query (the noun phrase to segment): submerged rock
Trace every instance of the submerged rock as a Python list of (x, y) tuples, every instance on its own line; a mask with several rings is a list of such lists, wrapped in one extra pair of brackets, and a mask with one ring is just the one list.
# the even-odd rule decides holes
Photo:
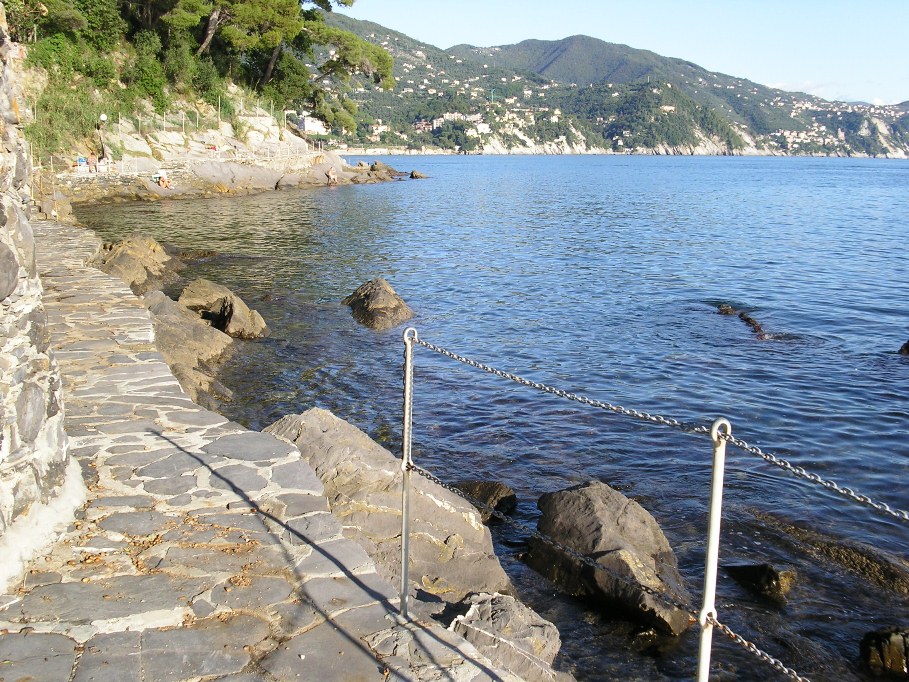
[(892, 678), (909, 679), (909, 629), (903, 628), (888, 628), (867, 633), (860, 642), (860, 656), (863, 664), (876, 675), (885, 675)]
[(758, 321), (753, 318), (750, 314), (745, 311), (736, 310), (733, 306), (727, 303), (717, 304), (717, 312), (722, 315), (737, 315), (744, 323), (750, 327), (759, 340), (766, 340), (770, 338)]
[(907, 342), (903, 344), (899, 350), (899, 353), (903, 355), (909, 355), (909, 341), (907, 341)]
[(504, 514), (509, 514), (516, 508), (517, 500), (514, 490), (501, 482), (482, 480), (464, 480), (454, 483), (455, 487), (469, 497), (487, 506), (478, 507), (484, 523), (488, 524), (494, 518), (489, 509), (493, 509)]
[(539, 539), (531, 538), (527, 561), (530, 566), (574, 595), (590, 597), (618, 606), (632, 617), (675, 635), (682, 633), (691, 623), (688, 613), (653, 596), (646, 590), (651, 590), (685, 604), (689, 603), (689, 595), (677, 567), (677, 560), (662, 531), (651, 515), (638, 504), (602, 482), (592, 481), (568, 489), (543, 495), (537, 503), (543, 514), (537, 525), (541, 533), (593, 560), (606, 570), (596, 570)]
[(194, 311), (212, 326), (234, 338), (249, 339), (261, 338), (268, 335), (269, 330), (261, 315), (255, 310), (250, 309), (241, 298), (225, 287), (200, 277), (185, 287), (179, 299), (179, 303)]
[(349, 296), (342, 300), (344, 304), (350, 306), (355, 320), (361, 324), (378, 331), (390, 329), (413, 317), (413, 312), (385, 279), (377, 278), (365, 283), (359, 287)]
[(729, 565), (724, 567), (728, 574), (740, 584), (760, 596), (776, 601), (784, 601), (796, 579), (796, 574), (794, 570), (780, 570), (769, 564), (764, 563), (760, 564), (749, 564)]

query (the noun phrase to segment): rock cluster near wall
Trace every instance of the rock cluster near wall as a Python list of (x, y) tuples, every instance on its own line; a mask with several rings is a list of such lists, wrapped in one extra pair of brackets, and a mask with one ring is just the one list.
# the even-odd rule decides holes
[(27, 214), (30, 198), (28, 153), (20, 128), (13, 45), (8, 38), (6, 20), (0, 5), (0, 177), (0, 589), (19, 577), (25, 563), (53, 538), (59, 524), (72, 519), (74, 508), (83, 502), (84, 488), (78, 466), (72, 464), (67, 452), (63, 421), (60, 374), (48, 346), (47, 319), (42, 301), (42, 286), (36, 270), (34, 240)]

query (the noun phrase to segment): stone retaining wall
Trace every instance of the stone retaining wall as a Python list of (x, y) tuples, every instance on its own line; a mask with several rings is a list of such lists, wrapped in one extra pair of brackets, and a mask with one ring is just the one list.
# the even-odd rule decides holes
[(53, 538), (58, 527), (72, 519), (74, 508), (80, 504), (84, 488), (78, 467), (70, 463), (64, 429), (61, 378), (53, 356), (48, 347), (47, 319), (42, 300), (42, 286), (36, 270), (34, 239), (28, 218), (30, 195), (28, 181), (30, 174), (27, 146), (22, 135), (16, 89), (17, 77), (12, 57), (16, 47), (9, 39), (4, 9), (0, 3), (0, 174), (0, 590), (20, 576), (25, 563)]

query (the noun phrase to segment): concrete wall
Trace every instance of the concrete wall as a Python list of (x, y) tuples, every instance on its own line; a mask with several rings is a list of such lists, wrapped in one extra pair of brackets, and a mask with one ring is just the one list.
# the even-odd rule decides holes
[(19, 578), (25, 562), (37, 554), (54, 536), (60, 524), (72, 519), (74, 505), (81, 503), (73, 478), (79, 475), (68, 454), (63, 422), (61, 377), (49, 346), (47, 316), (42, 301), (42, 287), (36, 268), (34, 240), (28, 217), (30, 171), (27, 146), (22, 135), (17, 94), (14, 55), (19, 49), (9, 41), (3, 7), (0, 3), (0, 591)]

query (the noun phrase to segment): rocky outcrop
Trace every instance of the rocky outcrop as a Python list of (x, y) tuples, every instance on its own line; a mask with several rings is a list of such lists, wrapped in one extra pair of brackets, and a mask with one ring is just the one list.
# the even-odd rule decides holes
[(200, 315), (201, 319), (205, 321), (215, 328), (234, 338), (253, 339), (267, 336), (269, 330), (261, 315), (255, 310), (251, 310), (242, 299), (227, 288), (203, 278), (198, 278), (185, 287), (179, 298), (178, 302)]
[(184, 306), (168, 297), (161, 291), (156, 290), (146, 294), (142, 300), (152, 315), (156, 346), (186, 393), (195, 402), (210, 409), (217, 406), (217, 400), (230, 400), (231, 392), (214, 378), (214, 369), (223, 358), (233, 343), (231, 337), (207, 324)]
[(21, 82), (14, 63), (4, 15), (0, 6), (0, 183), (0, 593), (19, 580), (26, 561), (37, 555), (73, 517), (74, 510), (84, 501), (85, 491), (79, 467), (68, 453), (68, 441), (63, 426), (64, 417), (60, 371), (49, 345), (49, 329), (35, 257), (35, 242), (29, 219), (30, 180), (29, 150), (22, 134), (19, 117), (20, 95), (16, 83)]
[(689, 595), (677, 567), (677, 559), (654, 518), (638, 504), (602, 482), (592, 481), (564, 490), (543, 495), (537, 503), (543, 514), (537, 525), (540, 532), (592, 560), (606, 570), (595, 570), (567, 554), (537, 539), (531, 539), (527, 562), (533, 568), (574, 595), (591, 597), (616, 606), (633, 617), (675, 635), (682, 633), (690, 624), (688, 613), (652, 595), (651, 591), (685, 604), (689, 603)]
[(429, 177), (428, 176), (421, 172), (416, 170), (412, 170), (410, 173), (409, 177), (412, 179), (426, 179)]
[(760, 564), (744, 564), (728, 565), (723, 568), (734, 580), (759, 596), (778, 602), (784, 602), (796, 579), (796, 574), (794, 570), (788, 569), (781, 570), (767, 563)]
[(455, 482), (454, 486), (468, 497), (480, 503), (479, 509), (484, 523), (488, 523), (495, 518), (490, 510), (494, 510), (503, 514), (509, 514), (515, 510), (517, 503), (515, 492), (508, 486), (500, 482), (483, 480), (464, 480)]
[(413, 317), (413, 312), (410, 308), (385, 279), (378, 278), (367, 282), (359, 287), (349, 296), (343, 300), (343, 304), (350, 306), (355, 320), (364, 325), (377, 331), (382, 331), (392, 328)]
[(121, 241), (114, 243), (105, 243), (92, 264), (105, 272), (121, 279), (139, 296), (153, 290), (158, 289), (177, 278), (177, 273), (185, 267), (181, 261), (173, 256), (160, 244), (147, 234), (136, 233)]
[(876, 675), (885, 676), (890, 678), (909, 679), (909, 629), (901, 628), (888, 628), (868, 633), (864, 636), (860, 644), (860, 656), (863, 664)]
[(736, 315), (748, 326), (749, 326), (759, 340), (766, 340), (770, 338), (770, 335), (766, 333), (761, 324), (745, 311), (737, 310), (728, 304), (721, 304), (717, 306), (719, 315)]
[(483, 593), (471, 596), (467, 601), (469, 608), (466, 614), (457, 616), (448, 628), (461, 635), (483, 654), (528, 682), (568, 682), (574, 679), (571, 675), (554, 671), (551, 665), (561, 646), (561, 640), (557, 627), (509, 595)]
[[(341, 522), (345, 536), (361, 544), (376, 563), (380, 573), (395, 584), (400, 584), (401, 546), (401, 496), (402, 476), (400, 461), (358, 429), (323, 409), (315, 408), (300, 415), (287, 415), (264, 430), (297, 444), (302, 456), (314, 469), (324, 485), (332, 512)], [(412, 478), (412, 521), (410, 574), (415, 593), (432, 601), (459, 602), (473, 592), (511, 592), (511, 584), (494, 553), (489, 532), (476, 509), (459, 497), (415, 473)]]

